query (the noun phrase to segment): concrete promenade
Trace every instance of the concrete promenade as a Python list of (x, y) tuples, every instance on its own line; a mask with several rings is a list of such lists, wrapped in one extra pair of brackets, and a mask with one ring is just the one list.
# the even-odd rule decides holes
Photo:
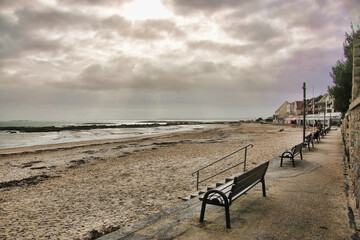
[(333, 130), (318, 143), (315, 143), (315, 148), (310, 151), (304, 148), (304, 160), (300, 160), (298, 156), (295, 161), (297, 167), (293, 168), (290, 159), (284, 159), (284, 166), (280, 168), (280, 158), (272, 159), (266, 177), (267, 198), (262, 196), (260, 184), (236, 201), (230, 207), (231, 229), (226, 229), (224, 208), (215, 206), (207, 205), (204, 223), (199, 223), (199, 219), (201, 203), (197, 198), (179, 205), (146, 219), (129, 229), (121, 229), (100, 238), (109, 240), (118, 239), (359, 239), (357, 227), (359, 223), (356, 209), (352, 205), (347, 177), (347, 170), (344, 164), (344, 158), (341, 143), (340, 129)]

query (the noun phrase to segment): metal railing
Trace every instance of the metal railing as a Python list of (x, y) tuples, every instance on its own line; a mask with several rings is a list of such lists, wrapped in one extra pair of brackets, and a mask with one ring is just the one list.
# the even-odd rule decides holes
[[(196, 189), (199, 190), (199, 184), (208, 180), (225, 172), (244, 163), (244, 173), (246, 170), (246, 166), (247, 152), (247, 148), (251, 146), (252, 148), (253, 146), (253, 144), (249, 144), (245, 146), (223, 157), (193, 172), (192, 175), (193, 176), (194, 176), (196, 172), (197, 176), (197, 178)], [(215, 174), (200, 181), (200, 171), (205, 169), (223, 160), (240, 151), (242, 150), (245, 150), (244, 155), (244, 161), (243, 161), (232, 166)]]

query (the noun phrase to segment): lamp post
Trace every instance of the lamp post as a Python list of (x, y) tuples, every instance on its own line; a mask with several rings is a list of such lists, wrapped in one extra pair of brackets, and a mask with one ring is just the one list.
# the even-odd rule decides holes
[(325, 100), (324, 114), (324, 123), (323, 127), (325, 130), (325, 126), (326, 122), (325, 124), (326, 118), (326, 102)]
[(305, 124), (306, 116), (306, 84), (304, 81), (303, 86), (303, 99), (304, 97), (303, 102), (303, 142), (305, 142), (305, 134), (306, 122)]

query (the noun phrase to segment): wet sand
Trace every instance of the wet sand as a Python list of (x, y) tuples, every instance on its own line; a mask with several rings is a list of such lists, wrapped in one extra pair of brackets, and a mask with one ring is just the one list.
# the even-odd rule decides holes
[[(0, 150), (0, 239), (88, 239), (99, 233), (132, 226), (137, 221), (182, 202), (180, 198), (185, 197), (196, 191), (196, 178), (190, 174), (199, 168), (232, 152), (243, 146), (252, 143), (254, 148), (248, 148), (247, 167), (249, 168), (277, 156), (302, 140), (302, 129), (289, 126), (251, 123), (223, 124), (192, 131), (151, 136), (72, 143), (48, 146), (41, 146), (16, 149)], [(244, 152), (240, 152), (225, 161), (222, 165), (229, 166), (243, 160)], [(234, 173), (243, 171), (242, 166), (208, 181), (203, 187)], [(210, 174), (221, 167), (215, 166), (202, 175)]]

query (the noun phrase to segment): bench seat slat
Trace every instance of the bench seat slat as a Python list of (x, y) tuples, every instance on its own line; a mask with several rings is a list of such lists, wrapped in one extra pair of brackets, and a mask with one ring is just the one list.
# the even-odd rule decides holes
[(255, 182), (244, 189), (240, 192), (236, 194), (233, 195), (231, 199), (231, 201), (233, 201), (240, 197), (241, 196), (245, 193), (252, 188), (262, 180), (259, 180)]

